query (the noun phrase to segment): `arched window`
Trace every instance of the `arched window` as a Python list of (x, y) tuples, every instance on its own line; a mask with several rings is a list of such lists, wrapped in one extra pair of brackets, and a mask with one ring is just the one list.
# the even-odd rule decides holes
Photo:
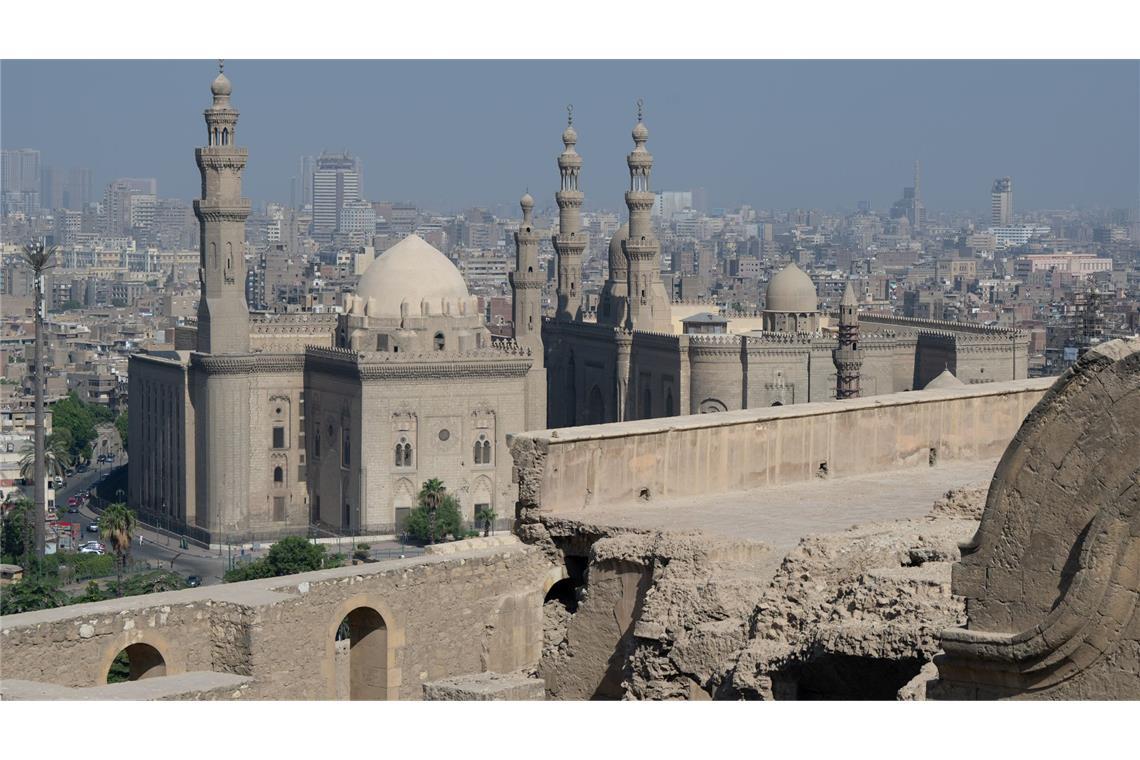
[(228, 128), (223, 128), (222, 133), (222, 140), (221, 145), (228, 145), (228, 138), (229, 134), (228, 132)]
[(492, 464), (492, 448), (490, 440), (484, 440), (483, 445), (483, 464)]
[(674, 416), (674, 407), (672, 391), (670, 390), (666, 393), (665, 406), (665, 416)]
[(275, 466), (273, 473), (273, 480), (275, 484), (283, 484), (284, 477), (283, 470), (282, 466)]
[(413, 464), (413, 449), (411, 443), (404, 444), (404, 467), (411, 467)]
[(399, 443), (395, 447), (395, 466), (399, 467), (403, 466), (403, 444)]
[(444, 333), (440, 332), (435, 334), (434, 339), (434, 344), (435, 350), (439, 351), (443, 351), (445, 347), (445, 338)]
[(476, 466), (482, 464), (482, 440), (477, 440), (473, 446), (473, 461)]
[(401, 437), (395, 448), (395, 466), (400, 467), (410, 467), (412, 463), (412, 447), (405, 437)]
[(641, 419), (649, 419), (651, 416), (651, 393), (648, 387), (643, 390)]

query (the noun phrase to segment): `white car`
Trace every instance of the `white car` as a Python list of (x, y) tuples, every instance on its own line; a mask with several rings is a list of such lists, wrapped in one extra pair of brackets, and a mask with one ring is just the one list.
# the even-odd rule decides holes
[(85, 546), (80, 549), (79, 553), (84, 554), (94, 554), (102, 556), (106, 553), (102, 548), (89, 546)]

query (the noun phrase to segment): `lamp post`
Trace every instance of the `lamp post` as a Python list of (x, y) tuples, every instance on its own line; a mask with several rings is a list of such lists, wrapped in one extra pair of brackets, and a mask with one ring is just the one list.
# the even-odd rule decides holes
[(56, 251), (54, 246), (48, 246), (42, 241), (30, 242), (24, 246), (23, 258), (33, 271), (35, 288), (34, 305), (35, 336), (34, 351), (35, 411), (34, 444), (34, 532), (35, 554), (37, 562), (42, 561), (45, 552), (46, 486), (44, 399), (44, 374), (43, 370), (45, 309), (44, 298), (44, 272), (53, 266), (52, 259)]

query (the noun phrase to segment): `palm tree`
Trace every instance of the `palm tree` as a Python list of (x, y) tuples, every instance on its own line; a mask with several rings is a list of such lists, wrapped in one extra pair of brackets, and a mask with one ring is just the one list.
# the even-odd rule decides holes
[(122, 575), (130, 549), (133, 531), (137, 524), (136, 514), (121, 502), (111, 504), (99, 517), (100, 537), (108, 542), (117, 558), (117, 570), (118, 586), (117, 591), (119, 597), (123, 595)]
[(418, 496), (419, 503), (428, 509), (430, 520), (429, 543), (435, 544), (436, 517), (436, 512), (445, 496), (445, 487), (442, 481), (437, 478), (431, 478), (425, 482)]
[[(44, 459), (45, 477), (63, 476), (72, 464), (70, 432), (66, 428), (62, 428), (45, 437)], [(20, 461), (20, 476), (26, 480), (33, 480), (36, 457), (36, 449), (33, 443), (26, 448)]]
[(497, 514), (488, 506), (486, 507), (481, 507), (476, 514), (476, 519), (484, 522), (485, 527), (484, 534), (485, 537), (490, 535), (492, 525), (497, 516)]
[(53, 266), (52, 260), (56, 251), (55, 246), (46, 246), (44, 242), (30, 242), (24, 246), (22, 257), (33, 272), (35, 285), (35, 322), (36, 328), (34, 350), (35, 416), (34, 447), (35, 451), (34, 470), (34, 496), (35, 510), (34, 519), (35, 555), (37, 560), (42, 561), (45, 550), (46, 495), (45, 480), (44, 385), (45, 380), (43, 363), (44, 349), (44, 288), (43, 273)]

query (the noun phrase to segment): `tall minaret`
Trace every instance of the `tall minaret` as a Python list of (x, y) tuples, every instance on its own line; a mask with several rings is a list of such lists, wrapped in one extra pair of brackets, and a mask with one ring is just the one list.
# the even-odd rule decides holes
[(581, 319), (581, 258), (586, 245), (586, 237), (581, 230), (580, 211), (584, 197), (578, 185), (582, 159), (575, 149), (577, 135), (572, 125), (572, 106), (567, 106), (568, 124), (562, 135), (565, 150), (557, 157), (561, 180), (561, 188), (556, 194), (556, 201), (560, 209), (559, 232), (551, 239), (557, 254), (557, 298), (556, 319), (566, 321)]
[(250, 212), (250, 201), (241, 197), (241, 173), (246, 163), (248, 151), (235, 145), (238, 111), (230, 105), (231, 84), (223, 72), (224, 65), (219, 61), (219, 73), (212, 84), (213, 104), (204, 113), (208, 132), (207, 147), (196, 149), (195, 155), (202, 179), (202, 199), (194, 201), (194, 210), (200, 224), (200, 260), (199, 275), (202, 287), (198, 310), (197, 349), (201, 353), (224, 354), (243, 354), (249, 351), (248, 309), (245, 297), (246, 272), (243, 251), (245, 236), (245, 221)]
[(642, 120), (642, 101), (638, 100), (638, 122), (632, 132), (635, 148), (627, 157), (631, 180), (630, 189), (625, 195), (629, 216), (629, 234), (624, 246), (628, 263), (628, 308), (626, 325), (627, 329), (672, 333), (670, 302), (660, 277), (660, 246), (652, 230), (650, 217), (655, 198), (650, 188), (650, 177), (653, 160), (645, 146), (649, 133)]
[(860, 371), (863, 360), (862, 351), (858, 348), (859, 334), (858, 305), (849, 281), (840, 304), (838, 339), (838, 348), (833, 351), (833, 361), (837, 371), (836, 388), (836, 399), (858, 398), (860, 394)]
[(534, 227), (532, 216), (534, 200), (527, 192), (520, 201), (523, 217), (519, 230), (515, 233), (516, 253), (516, 268), (509, 276), (513, 297), (514, 337), (520, 346), (530, 349), (533, 362), (525, 380), (525, 430), (546, 429), (546, 378), (541, 330), (541, 301), (544, 276), (538, 265), (538, 235)]

